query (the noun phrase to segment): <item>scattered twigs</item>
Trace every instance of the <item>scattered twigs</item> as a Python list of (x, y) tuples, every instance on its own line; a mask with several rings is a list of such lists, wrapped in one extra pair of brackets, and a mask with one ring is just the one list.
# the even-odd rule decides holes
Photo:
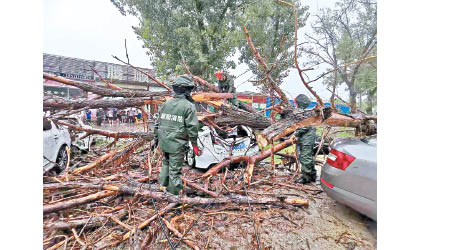
[(139, 72), (147, 76), (148, 77), (156, 83), (171, 92), (173, 90), (165, 84), (146, 72), (134, 66), (129, 63), (123, 61), (117, 57), (113, 55), (112, 56), (113, 58), (129, 66)]
[[(163, 217), (163, 221), (167, 227), (173, 234), (181, 239), (183, 236), (172, 224), (165, 219)], [(198, 250), (200, 250), (200, 248), (198, 247), (191, 241), (183, 238), (182, 241), (192, 248)]]
[(76, 241), (82, 246), (86, 246), (86, 242), (85, 244), (79, 237), (75, 229), (73, 227), (71, 230), (73, 234), (73, 237), (74, 235)]
[[(159, 214), (159, 216), (162, 216), (177, 205), (177, 203), (170, 203), (164, 208), (160, 210), (158, 214), (156, 214), (152, 216), (148, 219), (144, 221), (137, 226), (138, 229), (142, 229), (149, 225), (150, 223), (158, 217), (158, 215)], [(135, 231), (135, 228), (134, 228), (124, 235), (120, 241), (124, 241), (128, 239)]]

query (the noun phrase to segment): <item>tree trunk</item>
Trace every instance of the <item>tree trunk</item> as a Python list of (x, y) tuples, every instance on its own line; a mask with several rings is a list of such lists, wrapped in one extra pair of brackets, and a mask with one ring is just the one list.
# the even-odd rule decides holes
[(77, 81), (70, 80), (65, 78), (44, 73), (43, 78), (50, 80), (56, 81), (61, 83), (79, 88), (85, 91), (89, 92), (103, 96), (120, 97), (155, 97), (169, 96), (172, 94), (168, 91), (151, 92), (144, 90), (132, 90), (124, 89), (118, 90), (106, 88), (105, 87), (95, 83), (88, 83)]
[[(263, 130), (259, 136), (258, 134), (258, 142), (263, 146), (267, 146), (269, 141), (273, 140), (276, 141), (283, 137), (293, 133), (296, 129), (301, 127), (313, 125), (317, 125), (322, 123), (322, 118), (319, 110), (305, 110), (296, 109), (285, 115), (286, 117), (280, 120)], [(325, 118), (331, 117), (331, 107), (326, 107), (323, 111)]]
[(217, 125), (222, 126), (227, 126), (231, 127), (239, 125), (245, 125), (254, 128), (259, 129), (263, 129), (271, 125), (270, 120), (266, 117), (260, 114), (256, 113), (252, 113), (244, 111), (232, 106), (227, 106), (223, 105), (219, 107), (221, 114), (215, 118)]
[(71, 208), (80, 205), (86, 204), (97, 200), (117, 194), (117, 193), (118, 192), (106, 190), (108, 191), (103, 191), (83, 197), (79, 198), (71, 199), (73, 200), (64, 201), (48, 205), (44, 205), (43, 208), (43, 213), (46, 214), (59, 211), (62, 210)]
[[(150, 98), (129, 98), (106, 100), (103, 99), (91, 100), (80, 99), (76, 100), (70, 100), (62, 98), (50, 96), (44, 96), (43, 105), (44, 103), (44, 111), (54, 109), (63, 109), (100, 108), (108, 108), (113, 107), (118, 108), (137, 107), (141, 107), (148, 104), (160, 104), (164, 102), (161, 100), (154, 100)], [(192, 93), (192, 98), (197, 102), (201, 102), (219, 100), (225, 99), (234, 97), (232, 93), (219, 93), (201, 92)]]
[(153, 139), (154, 135), (152, 133), (136, 132), (115, 132), (104, 130), (77, 126), (72, 124), (60, 121), (56, 121), (57, 124), (61, 125), (66, 126), (70, 129), (87, 132), (87, 133), (92, 134), (97, 134), (102, 135), (107, 137), (118, 138), (136, 138), (141, 137), (145, 139), (149, 140)]

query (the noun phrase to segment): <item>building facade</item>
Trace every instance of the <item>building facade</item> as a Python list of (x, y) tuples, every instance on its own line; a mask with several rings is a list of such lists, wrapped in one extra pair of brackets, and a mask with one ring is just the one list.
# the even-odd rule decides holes
[[(150, 80), (148, 76), (134, 69), (130, 66), (98, 61), (82, 59), (44, 53), (43, 54), (43, 72), (59, 76), (73, 80), (87, 82), (98, 82), (104, 85), (99, 76), (95, 74), (92, 68), (94, 68), (101, 77), (110, 82), (122, 88), (133, 89), (139, 89), (153, 91), (162, 91), (166, 90)], [(77, 88), (69, 86), (53, 81), (44, 79), (44, 92), (53, 94), (69, 98), (75, 98), (83, 96), (87, 97), (83, 91)], [(153, 70), (146, 68), (138, 68), (142, 71), (153, 76)]]

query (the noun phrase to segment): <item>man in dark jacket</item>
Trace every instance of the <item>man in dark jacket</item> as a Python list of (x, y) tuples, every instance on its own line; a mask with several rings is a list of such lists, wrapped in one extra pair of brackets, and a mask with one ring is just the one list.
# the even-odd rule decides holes
[[(303, 127), (296, 130), (295, 133), (298, 139), (296, 147), (297, 149), (298, 158), (301, 164), (301, 168), (302, 176), (296, 180), (297, 183), (304, 184), (310, 183), (316, 181), (316, 173), (315, 166), (314, 153), (313, 149), (314, 147), (316, 130), (314, 126), (306, 126), (308, 127)], [(295, 100), (298, 108), (302, 109), (306, 109), (310, 102), (309, 98), (303, 94), (299, 94)]]
[(172, 87), (175, 93), (173, 98), (164, 103), (161, 108), (157, 124), (155, 126), (155, 142), (158, 143), (163, 153), (163, 162), (160, 177), (161, 184), (163, 188), (167, 188), (167, 191), (173, 194), (178, 195), (183, 188), (183, 184), (180, 177), (185, 155), (188, 148), (188, 143), (191, 142), (195, 155), (198, 155), (197, 141), (199, 124), (197, 116), (197, 111), (190, 93), (194, 89), (194, 84), (190, 76), (182, 75), (174, 80)]
[(237, 107), (238, 105), (238, 101), (236, 97), (236, 89), (234, 86), (234, 80), (226, 73), (222, 71), (219, 71), (215, 73), (215, 75), (218, 79), (219, 80), (218, 83), (219, 90), (223, 93), (230, 93), (234, 94), (234, 97), (227, 100), (231, 103), (231, 104)]

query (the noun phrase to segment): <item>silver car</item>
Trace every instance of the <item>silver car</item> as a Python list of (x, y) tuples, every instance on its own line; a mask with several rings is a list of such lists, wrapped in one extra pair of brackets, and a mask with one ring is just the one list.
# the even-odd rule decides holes
[(377, 219), (377, 140), (376, 136), (359, 139), (355, 138), (349, 139), (341, 139), (332, 144), (326, 162), (322, 168), (320, 180), (323, 190), (333, 199), (352, 208), (376, 221)]

